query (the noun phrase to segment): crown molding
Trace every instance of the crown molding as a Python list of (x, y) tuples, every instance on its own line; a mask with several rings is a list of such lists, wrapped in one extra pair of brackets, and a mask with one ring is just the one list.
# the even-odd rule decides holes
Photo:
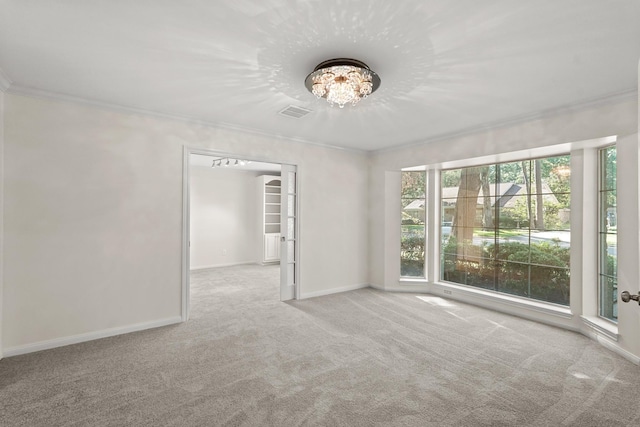
[(281, 139), (293, 142), (305, 144), (323, 148), (350, 152), (363, 153), (369, 152), (369, 150), (358, 149), (325, 144), (280, 134), (274, 134), (251, 128), (245, 127), (223, 122), (217, 122), (166, 113), (140, 108), (132, 107), (63, 94), (19, 85), (12, 83), (7, 90), (7, 93), (24, 96), (78, 104), (121, 113), (133, 114), (178, 121), (185, 123), (199, 125), (218, 129), (242, 132), (264, 137)]
[(0, 91), (5, 92), (9, 89), (12, 84), (12, 82), (3, 70), (0, 67)]
[(581, 111), (602, 106), (629, 101), (633, 101), (638, 102), (638, 89), (634, 88), (597, 98), (593, 98), (573, 104), (564, 105), (554, 108), (512, 117), (507, 119), (470, 127), (457, 131), (445, 133), (429, 138), (422, 140), (413, 141), (395, 146), (371, 151), (372, 153), (379, 154), (420, 146), (425, 144), (458, 138), (482, 132), (487, 132), (520, 124), (536, 120), (548, 118), (559, 115)]
[(0, 90), (13, 94), (79, 104), (122, 113), (135, 114), (172, 120), (214, 128), (242, 132), (264, 137), (283, 139), (292, 142), (301, 143), (318, 147), (351, 152), (375, 154), (384, 153), (419, 146), (430, 143), (458, 138), (476, 133), (485, 132), (516, 125), (531, 121), (552, 117), (557, 115), (580, 111), (601, 106), (628, 101), (638, 101), (638, 88), (623, 91), (602, 97), (589, 99), (576, 103), (513, 117), (503, 120), (466, 128), (458, 131), (445, 133), (425, 139), (404, 143), (396, 146), (374, 150), (366, 150), (325, 144), (285, 135), (269, 133), (255, 129), (222, 122), (216, 122), (190, 117), (158, 112), (146, 109), (126, 106), (47, 91), (14, 84), (0, 69)]

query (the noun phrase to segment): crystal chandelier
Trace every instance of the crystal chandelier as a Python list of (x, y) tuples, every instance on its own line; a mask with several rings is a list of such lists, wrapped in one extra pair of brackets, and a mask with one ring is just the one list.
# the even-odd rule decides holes
[(331, 105), (337, 104), (341, 109), (348, 103), (354, 105), (378, 89), (381, 81), (378, 75), (374, 72), (364, 63), (358, 60), (343, 58), (338, 58), (325, 61), (316, 66), (313, 72), (308, 75), (305, 80), (305, 85), (309, 91), (313, 93), (317, 98), (326, 98)]

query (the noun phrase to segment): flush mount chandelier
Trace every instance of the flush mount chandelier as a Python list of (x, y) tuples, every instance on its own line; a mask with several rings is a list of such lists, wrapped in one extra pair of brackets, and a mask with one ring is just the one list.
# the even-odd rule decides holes
[(361, 100), (377, 90), (380, 85), (381, 81), (378, 75), (374, 72), (364, 63), (354, 59), (340, 58), (325, 61), (316, 66), (313, 72), (308, 75), (305, 80), (305, 85), (309, 91), (313, 93), (317, 98), (325, 98), (332, 106), (336, 104), (342, 109), (348, 102), (354, 105)]

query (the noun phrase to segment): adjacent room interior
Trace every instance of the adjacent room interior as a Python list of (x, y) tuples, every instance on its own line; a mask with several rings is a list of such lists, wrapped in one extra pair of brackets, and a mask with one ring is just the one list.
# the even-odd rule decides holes
[[(190, 154), (189, 156), (189, 225), (189, 246), (188, 268), (190, 280), (196, 275), (198, 282), (205, 281), (231, 270), (238, 276), (263, 271), (266, 278), (257, 281), (273, 287), (273, 277), (280, 278), (281, 197), (281, 165), (212, 154)], [(274, 299), (279, 300), (279, 294), (273, 294)], [(193, 279), (188, 286), (192, 290)]]

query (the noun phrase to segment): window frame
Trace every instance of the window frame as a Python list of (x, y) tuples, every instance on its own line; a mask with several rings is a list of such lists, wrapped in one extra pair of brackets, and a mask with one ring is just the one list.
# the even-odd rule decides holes
[[(446, 286), (451, 286), (467, 288), (476, 292), (486, 292), (494, 295), (499, 299), (520, 299), (529, 304), (538, 305), (547, 305), (556, 307), (562, 310), (564, 315), (564, 310), (570, 310), (571, 304), (571, 261), (566, 268), (569, 274), (569, 292), (567, 304), (563, 304), (522, 295), (513, 294), (495, 289), (491, 289), (473, 285), (445, 280), (444, 277), (442, 233), (442, 174), (448, 171), (487, 166), (499, 169), (500, 165), (521, 162), (528, 162), (531, 169), (532, 167), (532, 161), (546, 159), (569, 156), (569, 167), (571, 167), (572, 150), (560, 150), (556, 152), (545, 153), (544, 155), (514, 157), (507, 160), (493, 159), (490, 161), (478, 163), (472, 161), (470, 158), (468, 164), (456, 164), (449, 167), (443, 167), (438, 169), (439, 173), (439, 178), (438, 182), (439, 192), (435, 204), (438, 211), (436, 215), (431, 209), (430, 213), (438, 219), (437, 245), (437, 262), (439, 266), (438, 273), (438, 277), (433, 278), (438, 282)], [(499, 223), (494, 227), (494, 237), (498, 235)], [(573, 186), (570, 181), (569, 188), (569, 197), (573, 191)], [(529, 260), (527, 264), (529, 268), (536, 265)], [(569, 250), (569, 259), (571, 259), (571, 244)], [(494, 187), (498, 183), (489, 183)], [(571, 221), (569, 220), (570, 225), (569, 229), (571, 234)], [(531, 247), (531, 241), (529, 241), (529, 250)], [(533, 230), (529, 227), (529, 234)], [(531, 192), (530, 195), (535, 195), (535, 192)], [(551, 266), (546, 266), (549, 268), (555, 268)], [(496, 217), (494, 220), (499, 221)]]
[[(602, 209), (603, 205), (603, 196), (609, 189), (603, 188), (606, 178), (605, 159), (606, 151), (612, 147), (616, 148), (616, 156), (617, 154), (617, 143), (597, 147), (597, 172), (598, 176), (597, 195), (597, 212), (596, 219), (597, 223), (596, 232), (597, 249), (596, 290), (596, 314), (598, 318), (613, 325), (618, 325), (617, 315), (615, 320), (607, 317), (602, 314), (603, 300), (602, 302), (603, 284), (603, 279), (609, 276), (602, 271), (606, 261), (603, 252), (602, 238), (606, 239), (607, 231), (603, 231), (602, 227), (605, 222)], [(617, 289), (619, 285), (617, 271), (617, 253), (616, 256), (616, 273), (615, 280)], [(617, 216), (617, 176), (615, 177), (616, 183), (615, 187), (616, 193), (616, 218)], [(618, 237), (617, 228), (616, 230), (616, 238)]]
[[(422, 173), (424, 177), (424, 185), (423, 189), (424, 195), (424, 220), (423, 243), (424, 253), (422, 263), (422, 274), (418, 276), (404, 275), (402, 273), (402, 248), (400, 251), (400, 264), (399, 279), (402, 281), (425, 281), (428, 276), (428, 263), (429, 253), (428, 249), (429, 235), (428, 229), (430, 208), (428, 188), (429, 186), (429, 175), (424, 167), (418, 167), (416, 168), (410, 168), (402, 169), (400, 180), (402, 184), (402, 174), (407, 173)], [(399, 244), (401, 249), (403, 230), (402, 232), (402, 215), (404, 208), (401, 203), (408, 198), (402, 197), (402, 185), (401, 183), (400, 192), (400, 239)], [(422, 200), (418, 198), (413, 198), (413, 200)]]
[[(612, 342), (618, 341), (618, 325), (597, 317), (597, 245), (594, 238), (594, 232), (597, 228), (597, 203), (593, 190), (597, 188), (598, 172), (597, 152), (601, 148), (615, 144), (620, 155), (622, 147), (627, 152), (637, 144), (637, 137), (627, 144), (627, 136), (612, 135), (510, 151), (504, 151), (475, 156), (465, 152), (443, 156), (448, 159), (425, 156), (425, 163), (416, 163), (414, 154), (390, 176), (408, 169), (427, 171), (427, 197), (430, 208), (427, 213), (427, 240), (426, 255), (427, 277), (423, 279), (399, 278), (400, 268), (395, 265), (399, 255), (392, 258), (385, 256), (386, 267), (394, 266), (384, 278), (384, 289), (414, 292), (422, 292), (485, 307), (502, 312), (514, 314), (569, 329), (584, 328), (585, 333), (604, 337)], [(441, 208), (439, 204), (441, 175), (443, 170), (530, 159), (571, 155), (571, 228), (570, 307), (481, 289), (440, 280)], [(386, 189), (387, 194), (399, 194), (393, 198), (399, 201), (400, 183)], [(389, 223), (389, 227), (385, 227), (387, 237), (396, 236), (396, 226)], [(394, 218), (399, 209), (393, 208), (388, 204), (387, 218)], [(625, 160), (626, 171), (631, 160)], [(621, 159), (617, 159), (620, 168)]]

